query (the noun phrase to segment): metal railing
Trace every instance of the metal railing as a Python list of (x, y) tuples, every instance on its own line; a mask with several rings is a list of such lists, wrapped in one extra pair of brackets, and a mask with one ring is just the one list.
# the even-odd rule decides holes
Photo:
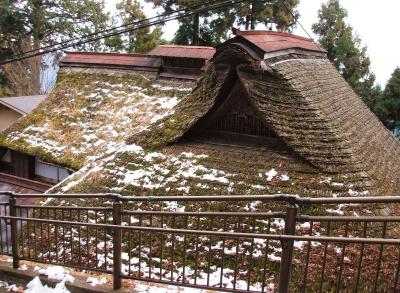
[[(372, 210), (372, 205), (400, 203), (400, 197), (303, 198), (287, 195), (237, 196), (126, 197), (114, 194), (60, 194), (54, 195), (1, 193), (9, 196), (9, 202), (0, 204), (1, 254), (13, 255), (13, 268), (19, 267), (19, 260), (27, 260), (113, 274), (115, 290), (121, 288), (121, 279), (140, 280), (182, 286), (231, 292), (265, 292), (348, 291), (397, 292), (400, 267), (399, 216), (327, 216), (325, 209), (348, 203), (353, 211), (365, 207)], [(265, 212), (239, 211), (226, 212), (243, 202), (252, 203), (257, 202)], [(19, 202), (24, 198), (43, 198), (49, 201), (44, 205), (26, 205)], [(182, 202), (180, 209), (165, 203)], [(314, 215), (299, 215), (299, 210), (306, 210)]]

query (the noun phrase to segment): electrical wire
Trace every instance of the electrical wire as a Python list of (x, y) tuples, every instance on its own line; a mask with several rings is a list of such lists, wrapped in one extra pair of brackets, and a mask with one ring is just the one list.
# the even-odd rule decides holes
[(123, 24), (118, 26), (103, 30), (102, 30), (85, 35), (77, 37), (72, 38), (68, 40), (51, 44), (46, 46), (31, 50), (22, 52), (15, 55), (14, 54), (14, 58), (31, 53), (39, 51), (53, 47), (65, 44), (82, 39), (95, 36), (104, 33), (116, 30), (121, 28), (135, 25), (139, 25), (141, 23), (145, 23), (153, 19), (170, 15), (174, 13), (185, 11), (206, 5), (214, 3), (219, 1), (221, 0), (214, 0), (210, 1), (206, 1), (205, 3), (175, 10), (167, 13), (165, 13), (155, 16), (140, 20), (136, 21), (132, 23)]
[(199, 5), (202, 8), (192, 9), (194, 8), (185, 9), (183, 13), (180, 10), (167, 14), (150, 18), (151, 19), (157, 19), (152, 22), (147, 22), (147, 20), (143, 20), (139, 24), (132, 27), (128, 27), (124, 29), (114, 32), (94, 37), (83, 41), (78, 41), (84, 38), (78, 38), (76, 42), (64, 42), (63, 45), (58, 47), (54, 46), (49, 46), (50, 49), (39, 52), (32, 54), (25, 54), (19, 57), (14, 57), (4, 61), (0, 63), (0, 65), (4, 65), (13, 62), (19, 61), (38, 56), (50, 53), (64, 49), (100, 40), (101, 39), (123, 34), (132, 31), (156, 25), (161, 24), (166, 22), (183, 18), (191, 16), (202, 12), (219, 9), (228, 6), (233, 5), (244, 2), (248, 1), (250, 0), (227, 0), (223, 1), (212, 1), (217, 3), (209, 5), (205, 4)]
[(314, 43), (320, 50), (323, 50), (314, 40), (310, 34), (301, 23), (296, 17), (292, 11), (286, 4), (284, 0), (279, 0), (279, 1), (284, 7), (291, 15), (292, 17), (295, 21), (307, 35)]

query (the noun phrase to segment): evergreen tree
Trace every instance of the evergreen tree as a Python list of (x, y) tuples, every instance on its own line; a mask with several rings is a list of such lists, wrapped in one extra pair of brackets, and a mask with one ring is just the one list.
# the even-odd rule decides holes
[[(15, 1), (7, 0), (0, 0), (0, 60), (3, 60), (9, 58), (14, 54), (12, 48), (15, 48), (21, 40), (23, 35), (24, 30), (23, 21), (23, 17), (21, 13), (17, 10), (16, 10), (14, 5)], [(6, 74), (3, 68), (0, 68), (0, 96), (4, 96), (11, 95), (13, 92), (9, 85), (7, 81)]]
[(392, 129), (396, 127), (400, 127), (400, 67), (397, 67), (392, 74), (385, 88), (383, 95), (383, 101), (380, 106), (383, 114), (384, 119), (388, 127)]
[[(264, 1), (255, 0), (242, 3), (212, 11), (203, 12), (187, 18), (179, 20), (180, 25), (173, 43), (189, 45), (205, 45), (214, 46), (222, 42), (228, 38), (231, 29), (233, 25), (242, 26), (246, 29), (254, 29), (257, 24), (263, 24), (267, 27), (275, 26), (279, 30), (289, 30), (295, 24), (298, 14), (295, 9), (299, 3), (299, 0), (284, 0), (287, 8), (280, 2), (283, 0), (272, 0)], [(162, 7), (164, 12), (170, 12), (176, 9), (184, 9), (203, 4), (205, 1), (195, 0), (169, 0), (165, 1), (157, 0), (145, 0), (151, 2), (157, 7)], [(294, 12), (295, 19), (287, 9), (288, 8)]]
[[(127, 52), (145, 53), (154, 48), (160, 41), (162, 33), (161, 27), (157, 26), (152, 30), (148, 27), (128, 32), (126, 36), (113, 38), (115, 43), (121, 42), (123, 50)], [(134, 23), (141, 20), (146, 19), (143, 9), (139, 1), (135, 0), (123, 0), (118, 3), (116, 7), (118, 12), (117, 18), (124, 24), (129, 24)]]
[(347, 12), (340, 4), (339, 0), (329, 0), (319, 11), (319, 22), (313, 25), (313, 32), (319, 36), (319, 43), (327, 52), (328, 57), (346, 80), (353, 88), (357, 94), (363, 98), (369, 104), (371, 104), (377, 89), (374, 89), (375, 76), (370, 69), (370, 60), (367, 54), (367, 47), (362, 47), (360, 38), (354, 34), (353, 29), (350, 25), (346, 24)]
[[(54, 0), (50, 1), (44, 0), (0, 0), (0, 42), (1, 48), (0, 53), (3, 60), (13, 55), (52, 44), (98, 31), (107, 28), (108, 15), (103, 12), (104, 6), (103, 1), (93, 0)], [(45, 66), (41, 57), (35, 57), (27, 60), (16, 62), (3, 66), (0, 71), (4, 82), (11, 88), (15, 94), (39, 94), (41, 87), (40, 77), (42, 66)], [(80, 50), (98, 50), (104, 47), (102, 40), (94, 43), (77, 46), (75, 49)], [(54, 55), (55, 63), (60, 55)], [(21, 83), (21, 79), (25, 79), (25, 81)]]
[(11, 47), (16, 44), (20, 40), (22, 35), (24, 31), (23, 20), (23, 15), (17, 10), (13, 4), (16, 1), (6, 0), (0, 0), (0, 60), (2, 60), (11, 57), (12, 53)]
[[(62, 41), (92, 33), (101, 30), (106, 29), (108, 24), (108, 16), (104, 11), (104, 1), (100, 0), (54, 0), (50, 1), (42, 0), (29, 0), (25, 1), (19, 1), (19, 5), (25, 17), (25, 24), (27, 28), (27, 35), (32, 36), (33, 42), (33, 47), (37, 47), (45, 45), (50, 45), (55, 42)], [(81, 45), (75, 48), (81, 50), (99, 50), (102, 44), (101, 41)]]
[(180, 21), (179, 27), (172, 42), (175, 44), (184, 45), (188, 45), (197, 44), (195, 45), (209, 46), (218, 43), (217, 38), (217, 34), (213, 34), (212, 30), (208, 24), (204, 24), (198, 27), (199, 32), (197, 36), (193, 36), (193, 25), (192, 20), (188, 18), (185, 18)]

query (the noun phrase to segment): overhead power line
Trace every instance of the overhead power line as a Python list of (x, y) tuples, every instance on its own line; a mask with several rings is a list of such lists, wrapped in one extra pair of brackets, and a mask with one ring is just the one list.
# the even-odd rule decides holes
[(310, 34), (305, 28), (302, 24), (296, 17), (293, 12), (287, 5), (284, 0), (279, 0), (280, 2), (284, 7), (291, 15), (292, 17), (301, 28), (307, 35), (309, 38), (309, 39), (313, 40), (314, 44), (320, 49), (322, 49), (314, 40)]
[[(245, 2), (250, 0), (226, 0), (222, 1), (210, 1), (198, 6), (175, 11), (143, 20), (139, 22), (125, 26), (116, 27), (105, 31), (113, 31), (113, 32), (97, 35), (103, 32), (91, 34), (92, 38), (83, 37), (75, 38), (73, 42), (69, 41), (62, 42), (58, 45), (47, 46), (48, 50), (42, 50), (43, 48), (29, 52), (22, 53), (14, 57), (0, 63), (2, 65), (50, 53), (72, 47), (77, 46), (96, 41), (101, 39), (123, 34), (132, 31), (144, 28), (187, 17), (200, 13), (212, 10), (223, 8), (227, 6), (233, 5)], [(149, 21), (150, 19), (154, 19), (153, 21)]]
[(134, 21), (136, 22), (124, 24), (107, 29), (76, 37), (64, 41), (58, 42), (45, 46), (16, 54), (13, 58), (16, 58), (20, 56), (40, 51), (57, 46), (63, 45), (71, 42), (80, 40), (95, 36), (100, 34), (109, 32), (114, 31), (121, 28), (135, 26), (133, 25), (138, 25), (142, 23), (147, 23), (147, 22), (160, 17), (164, 17), (172, 14), (193, 9), (214, 3), (221, 0), (214, 0), (210, 1), (206, 1), (202, 4), (179, 9), (166, 13), (140, 20)]

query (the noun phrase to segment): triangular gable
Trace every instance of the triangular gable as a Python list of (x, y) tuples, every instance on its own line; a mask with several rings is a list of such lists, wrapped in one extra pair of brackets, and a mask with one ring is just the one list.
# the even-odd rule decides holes
[(237, 143), (251, 145), (256, 145), (283, 151), (288, 151), (289, 147), (284, 142), (276, 133), (266, 121), (262, 118), (262, 114), (258, 111), (252, 102), (245, 88), (239, 79), (235, 81), (231, 91), (220, 104), (219, 107), (215, 107), (205, 115), (195, 124), (191, 128), (181, 139), (199, 140), (204, 142)]

